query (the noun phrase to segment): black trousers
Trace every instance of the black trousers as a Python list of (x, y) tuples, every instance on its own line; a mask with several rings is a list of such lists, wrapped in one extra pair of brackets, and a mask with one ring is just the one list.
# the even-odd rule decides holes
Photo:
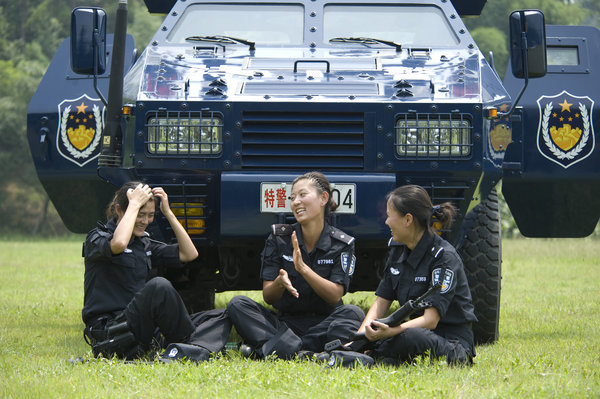
[(157, 329), (164, 336), (165, 346), (171, 343), (188, 343), (203, 347), (212, 352), (218, 352), (225, 346), (231, 329), (231, 322), (227, 316), (225, 309), (217, 309), (196, 313), (190, 316), (180, 296), (169, 281), (161, 277), (157, 277), (148, 281), (144, 287), (137, 293), (124, 311), (129, 327), (143, 348), (148, 349), (151, 345)]
[(371, 352), (371, 356), (376, 359), (384, 358), (400, 362), (409, 362), (419, 356), (423, 355), (428, 351), (431, 358), (446, 357), (449, 364), (470, 364), (475, 354), (472, 343), (471, 345), (461, 337), (445, 336), (438, 335), (434, 331), (423, 328), (410, 328), (399, 334), (390, 338), (379, 341), (375, 344), (375, 349)]
[(232, 322), (238, 332), (245, 342), (254, 348), (256, 354), (261, 358), (275, 352), (281, 358), (291, 358), (300, 350), (309, 350), (315, 352), (322, 352), (326, 343), (336, 339), (347, 340), (349, 336), (359, 328), (365, 315), (361, 308), (354, 305), (343, 305), (337, 308), (329, 315), (279, 315), (272, 312), (248, 297), (242, 296), (236, 296), (227, 304), (227, 311)]

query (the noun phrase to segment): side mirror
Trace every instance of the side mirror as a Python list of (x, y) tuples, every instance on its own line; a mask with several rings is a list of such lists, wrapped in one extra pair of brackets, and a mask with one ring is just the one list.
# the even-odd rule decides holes
[(103, 74), (106, 69), (106, 14), (104, 10), (99, 8), (76, 8), (72, 11), (71, 20), (71, 69), (76, 73), (81, 74), (96, 75)]
[(544, 16), (542, 12), (538, 10), (522, 10), (513, 12), (509, 17), (510, 33), (510, 50), (511, 64), (513, 75), (517, 78), (533, 78), (545, 76), (547, 70), (545, 25)]

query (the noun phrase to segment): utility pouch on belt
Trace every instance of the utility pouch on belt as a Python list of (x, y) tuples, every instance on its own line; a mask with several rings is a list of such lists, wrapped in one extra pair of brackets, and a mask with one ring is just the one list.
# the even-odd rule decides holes
[(130, 360), (138, 357), (142, 352), (134, 335), (130, 330), (123, 314), (121, 313), (112, 319), (108, 316), (101, 316), (96, 321), (85, 328), (84, 333), (84, 340), (91, 346), (94, 357), (101, 356), (107, 358), (117, 357)]

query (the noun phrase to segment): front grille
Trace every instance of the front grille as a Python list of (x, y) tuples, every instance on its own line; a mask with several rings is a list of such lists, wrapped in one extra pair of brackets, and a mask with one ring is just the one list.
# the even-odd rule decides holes
[(364, 168), (364, 115), (360, 113), (328, 112), (245, 112), (243, 116), (242, 133), (242, 168)]
[[(184, 182), (176, 184), (162, 184), (163, 189), (167, 192), (171, 209), (179, 221), (189, 234), (194, 238), (204, 235), (207, 229), (212, 227), (209, 222), (209, 211), (208, 184), (198, 183), (193, 184)], [(165, 219), (166, 226), (169, 226)]]
[(467, 192), (471, 187), (470, 184), (457, 182), (449, 183), (442, 185), (429, 182), (423, 182), (421, 185), (427, 190), (434, 205), (440, 204), (446, 202), (450, 202), (459, 207), (465, 199)]

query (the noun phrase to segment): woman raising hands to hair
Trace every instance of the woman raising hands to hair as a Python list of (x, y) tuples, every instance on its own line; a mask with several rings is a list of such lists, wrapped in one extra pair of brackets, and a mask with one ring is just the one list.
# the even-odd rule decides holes
[[(95, 356), (99, 355), (132, 358), (139, 356), (154, 346), (160, 348), (158, 342), (171, 343), (186, 343), (201, 347), (206, 354), (220, 351), (225, 345), (231, 326), (224, 310), (220, 309), (189, 315), (180, 296), (168, 280), (161, 277), (152, 277), (152, 269), (157, 266), (178, 267), (197, 258), (198, 253), (191, 239), (170, 209), (167, 194), (161, 187), (152, 188), (140, 182), (130, 182), (124, 184), (116, 193), (107, 210), (107, 221), (89, 232), (84, 243), (85, 270), (84, 281), (84, 306), (82, 311), (86, 340), (91, 345)], [(170, 245), (150, 239), (146, 229), (153, 222), (156, 209), (156, 199), (160, 200), (160, 209), (174, 232), (177, 242)], [(135, 337), (126, 344), (109, 347), (101, 343), (111, 338), (109, 330), (118, 325), (122, 335), (131, 334)]]

